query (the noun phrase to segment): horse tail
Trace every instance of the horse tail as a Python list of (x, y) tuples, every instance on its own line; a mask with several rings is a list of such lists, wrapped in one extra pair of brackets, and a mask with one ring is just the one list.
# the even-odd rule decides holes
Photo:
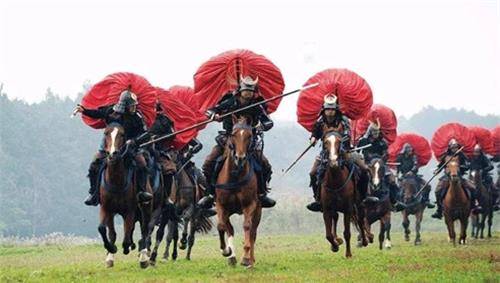
[(213, 224), (209, 217), (205, 216), (206, 215), (201, 214), (198, 220), (198, 224), (196, 228), (196, 232), (203, 233), (201, 234), (206, 234), (212, 229), (213, 225)]

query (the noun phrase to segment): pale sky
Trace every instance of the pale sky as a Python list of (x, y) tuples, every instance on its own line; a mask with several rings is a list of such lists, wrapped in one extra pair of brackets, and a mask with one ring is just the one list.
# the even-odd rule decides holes
[[(338, 67), (351, 69), (365, 78), (373, 89), (375, 102), (392, 107), (398, 115), (409, 116), (427, 105), (442, 108), (458, 107), (484, 114), (500, 114), (500, 6), (498, 1), (489, 0), (463, 1), (375, 1), (371, 0), (341, 1), (167, 1), (53, 1), (1, 0), (0, 5), (0, 81), (9, 97), (34, 102), (42, 100), (49, 86), (59, 96), (75, 97), (85, 81), (96, 82), (108, 74), (119, 71), (129, 71), (143, 75), (153, 84), (164, 87), (176, 84), (193, 86), (192, 77), (199, 65), (212, 56), (230, 49), (245, 48), (264, 55), (273, 61), (282, 71), (288, 91), (299, 87), (313, 74), (326, 68)], [(296, 96), (286, 98), (274, 116), (279, 119), (295, 120)]]

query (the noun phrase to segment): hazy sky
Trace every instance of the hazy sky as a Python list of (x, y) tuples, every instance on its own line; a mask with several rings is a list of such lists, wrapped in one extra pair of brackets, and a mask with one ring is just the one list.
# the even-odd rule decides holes
[[(459, 107), (485, 114), (489, 113), (500, 114), (500, 6), (498, 1), (370, 1), (153, 1), (37, 1), (1, 0), (0, 5), (0, 82), (4, 83), (4, 91), (11, 97), (21, 98), (29, 102), (41, 101), (49, 86), (57, 95), (74, 97), (87, 79), (95, 83), (107, 74), (118, 71), (130, 71), (143, 75), (153, 84), (165, 87), (175, 84), (192, 85), (192, 77), (198, 66), (213, 55), (233, 48), (246, 48), (267, 56), (282, 70), (288, 90), (296, 89), (315, 73), (325, 68), (338, 67), (349, 68), (364, 77), (373, 88), (375, 101), (390, 106), (400, 115), (411, 115), (428, 104), (440, 108)], [(295, 120), (296, 97), (285, 99), (274, 117)]]

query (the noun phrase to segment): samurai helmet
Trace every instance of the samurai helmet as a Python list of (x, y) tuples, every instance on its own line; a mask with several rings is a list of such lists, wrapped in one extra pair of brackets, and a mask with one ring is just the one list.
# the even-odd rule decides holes
[(131, 89), (127, 89), (120, 94), (120, 97), (118, 103), (114, 105), (113, 110), (118, 113), (122, 113), (121, 114), (125, 113), (128, 108), (129, 107), (138, 104), (137, 97), (134, 93), (129, 90)]
[(257, 88), (259, 77), (255, 77), (257, 78), (254, 80), (249, 76), (245, 76), (245, 77), (240, 76), (239, 91), (239, 92), (247, 90), (248, 91), (256, 92)]
[(474, 147), (474, 152), (476, 152), (480, 153), (482, 150), (482, 146), (481, 148), (480, 144), (476, 144)]
[(458, 146), (459, 144), (456, 139), (453, 138), (449, 141), (448, 146), (450, 147), (454, 146)]
[(329, 109), (338, 110), (337, 98), (338, 97), (332, 94), (328, 94), (324, 96), (323, 110)]
[(379, 118), (377, 118), (375, 123), (371, 121), (368, 122), (370, 123), (369, 130), (369, 134), (375, 137), (378, 137), (380, 133), (381, 125)]
[(403, 147), (403, 153), (409, 153), (412, 149), (413, 151), (413, 146), (412, 148), (411, 144), (407, 143), (405, 143)]

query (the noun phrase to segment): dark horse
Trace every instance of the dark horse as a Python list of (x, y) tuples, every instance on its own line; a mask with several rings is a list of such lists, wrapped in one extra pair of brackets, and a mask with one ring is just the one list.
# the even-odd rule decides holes
[[(242, 265), (250, 268), (255, 264), (254, 249), (257, 233), (257, 229), (261, 219), (262, 208), (258, 198), (258, 188), (257, 177), (252, 164), (255, 158), (250, 150), (253, 138), (253, 130), (250, 125), (252, 124), (247, 117), (239, 117), (233, 116), (233, 130), (226, 143), (223, 156), (225, 160), (221, 170), (217, 177), (216, 187), (217, 191), (216, 196), (216, 207), (218, 223), (217, 226), (220, 242), (220, 248), (224, 257), (228, 257), (229, 265), (234, 266), (236, 263), (236, 257), (234, 243), (234, 229), (230, 221), (230, 216), (236, 213), (243, 214), (244, 246), (244, 253), (241, 262)], [(224, 237), (227, 233), (227, 239)]]
[(399, 184), (403, 192), (403, 201), (407, 208), (402, 211), (403, 222), (402, 223), (404, 229), (405, 241), (410, 241), (410, 234), (411, 232), (409, 228), (410, 224), (409, 216), (414, 214), (415, 218), (415, 228), (416, 234), (414, 244), (419, 246), (421, 243), (421, 224), (426, 206), (422, 201), (422, 194), (416, 195), (420, 188), (420, 183), (416, 175), (411, 172), (404, 175)]
[[(98, 230), (104, 242), (104, 246), (108, 252), (106, 260), (106, 265), (111, 268), (114, 264), (114, 254), (118, 251), (115, 245), (116, 237), (116, 233), (114, 225), (114, 217), (117, 213), (122, 216), (124, 220), (123, 254), (128, 254), (131, 249), (136, 249), (132, 237), (136, 219), (140, 218), (141, 234), (141, 238), (139, 242), (140, 264), (143, 268), (148, 266), (149, 259), (147, 253), (148, 224), (151, 218), (152, 204), (150, 203), (139, 204), (136, 198), (136, 183), (133, 164), (130, 164), (132, 159), (127, 157), (129, 152), (128, 146), (124, 146), (124, 130), (122, 126), (115, 123), (110, 123), (105, 130), (105, 150), (107, 155), (105, 164), (100, 177), (100, 184), (99, 188), (100, 200), (100, 222)], [(151, 192), (149, 184), (146, 189)]]
[[(194, 163), (191, 162), (175, 175), (175, 181), (173, 182), (171, 199), (174, 203), (173, 209), (163, 215), (158, 229), (155, 246), (152, 254), (152, 258), (156, 258), (159, 246), (164, 235), (165, 228), (168, 227), (167, 234), (167, 243), (163, 258), (168, 260), (170, 245), (173, 241), (172, 259), (176, 261), (178, 254), (177, 246), (178, 246), (179, 231), (178, 229), (180, 222), (184, 225), (179, 247), (181, 249), (185, 249), (187, 244), (187, 250), (186, 259), (190, 261), (192, 248), (194, 245), (196, 232), (207, 233), (212, 227), (212, 223), (207, 215), (205, 215), (203, 210), (196, 205), (197, 201), (201, 198), (202, 194), (200, 190), (201, 183), (195, 177), (194, 170), (196, 170)], [(174, 216), (168, 215), (170, 213)]]
[(337, 252), (341, 243), (338, 238), (336, 229), (338, 218), (338, 212), (344, 213), (344, 231), (343, 233), (346, 244), (346, 251), (345, 256), (348, 258), (352, 257), (350, 242), (351, 233), (350, 230), (350, 224), (352, 220), (360, 232), (362, 246), (368, 246), (368, 241), (365, 234), (364, 223), (364, 210), (361, 206), (361, 200), (356, 185), (356, 170), (353, 162), (347, 162), (348, 159), (346, 149), (342, 148), (343, 137), (338, 133), (338, 129), (325, 127), (324, 131), (323, 142), (324, 152), (328, 157), (328, 162), (324, 176), (321, 181), (321, 202), (326, 235), (326, 239), (330, 242), (332, 251)]
[(447, 165), (447, 172), (449, 172), (450, 180), (448, 184), (447, 190), (443, 200), (443, 210), (444, 218), (449, 234), (450, 241), (455, 245), (456, 243), (456, 237), (454, 223), (456, 220), (460, 220), (460, 233), (459, 244), (466, 244), (466, 231), (468, 223), (468, 218), (471, 212), (470, 201), (462, 185), (461, 177), (459, 175), (460, 166), (457, 157), (452, 157), (452, 160)]
[[(491, 228), (493, 221), (493, 197), (491, 193), (491, 188), (487, 188), (483, 183), (482, 172), (481, 170), (471, 170), (470, 176), (475, 186), (479, 196), (479, 203), (481, 207), (481, 211), (477, 217), (477, 225), (473, 225), (473, 231), (472, 236), (477, 239), (480, 233), (480, 238), (483, 239), (486, 219), (488, 218), (488, 232), (487, 236), (492, 238), (491, 232)], [(476, 226), (475, 232), (474, 230), (474, 226)]]
[[(382, 250), (385, 242), (385, 248), (390, 249), (391, 247), (390, 237), (391, 221), (391, 211), (392, 207), (389, 195), (389, 191), (387, 185), (384, 181), (385, 177), (385, 166), (384, 161), (380, 158), (373, 158), (368, 166), (372, 177), (370, 185), (368, 186), (369, 194), (379, 197), (380, 201), (373, 205), (367, 205), (365, 211), (366, 216), (365, 221), (365, 227), (368, 239), (372, 242), (374, 237), (371, 233), (371, 225), (377, 221), (380, 221), (380, 228), (378, 237), (379, 241), (379, 249)], [(358, 242), (358, 246), (361, 246), (362, 242)]]

